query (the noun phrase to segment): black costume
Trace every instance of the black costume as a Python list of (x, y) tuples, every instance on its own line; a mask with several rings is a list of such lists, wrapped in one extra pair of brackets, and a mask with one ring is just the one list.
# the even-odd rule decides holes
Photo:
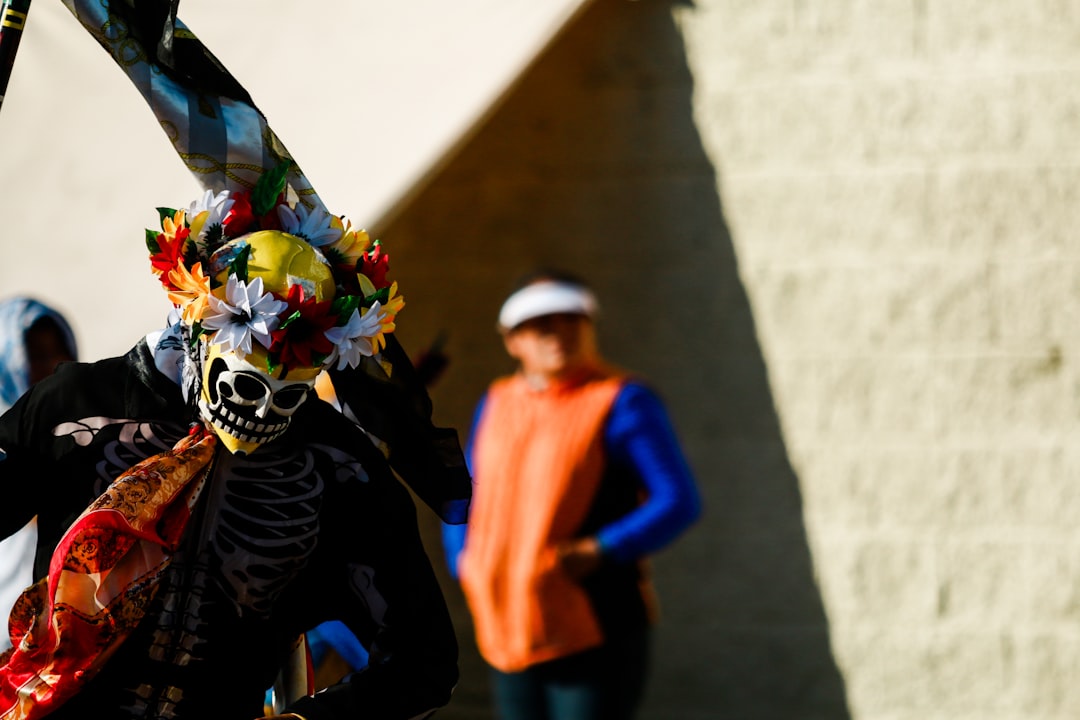
[[(456, 641), (447, 610), (419, 538), (414, 504), (362, 430), (313, 395), (300, 407), (285, 435), (248, 456), (232, 455), (219, 446), (207, 485), (167, 574), (146, 616), (102, 672), (49, 717), (251, 719), (262, 715), (262, 700), (297, 635), (326, 619), (343, 620), (371, 651), (370, 667), (311, 698), (303, 698), (288, 707), (309, 720), (340, 718), (415, 718), (445, 704), (457, 679)], [(175, 383), (157, 370), (145, 340), (124, 356), (89, 364), (68, 364), (33, 389), (0, 419), (0, 536), (14, 532), (37, 514), (40, 532), (35, 577), (44, 577), (52, 549), (68, 525), (110, 482), (136, 462), (167, 449), (187, 433), (193, 414)]]

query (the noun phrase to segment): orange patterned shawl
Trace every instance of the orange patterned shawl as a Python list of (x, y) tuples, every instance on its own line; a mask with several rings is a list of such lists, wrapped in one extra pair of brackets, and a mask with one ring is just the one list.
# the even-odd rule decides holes
[(176, 548), (211, 466), (217, 438), (200, 426), (168, 451), (142, 461), (115, 480), (104, 493), (87, 508), (66, 532), (52, 555), (48, 576), (26, 590), (15, 605), (8, 624), (13, 647), (0, 657), (0, 720), (30, 720), (48, 715), (80, 689), (102, 667), (140, 621)]

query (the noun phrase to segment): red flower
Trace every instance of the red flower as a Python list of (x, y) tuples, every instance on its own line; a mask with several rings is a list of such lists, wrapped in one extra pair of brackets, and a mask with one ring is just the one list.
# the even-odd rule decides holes
[(251, 192), (246, 190), (232, 193), (230, 197), (234, 201), (229, 213), (223, 221), (223, 231), (225, 236), (229, 238), (235, 238), (257, 230), (280, 230), (281, 226), (276, 207), (284, 202), (284, 193), (279, 197), (275, 205), (265, 214), (261, 216), (255, 216), (251, 203)]
[(382, 251), (381, 243), (376, 241), (372, 249), (364, 254), (357, 265), (357, 271), (366, 276), (378, 290), (389, 285), (386, 278), (388, 270), (389, 256)]
[(291, 285), (286, 300), (289, 309), (282, 314), (286, 318), (278, 329), (272, 332), (272, 343), (269, 349), (270, 353), (276, 357), (277, 362), (291, 368), (298, 367), (313, 367), (317, 364), (312, 354), (319, 354), (324, 358), (332, 352), (334, 345), (325, 335), (326, 330), (336, 325), (338, 317), (330, 312), (332, 301), (319, 302), (312, 298), (305, 299), (303, 289), (298, 285)]
[(150, 256), (153, 273), (158, 274), (163, 286), (170, 290), (178, 290), (168, 279), (169, 273), (177, 267), (182, 261), (185, 242), (189, 236), (190, 230), (185, 227), (175, 228), (175, 234), (171, 236), (165, 233), (158, 233), (156, 240), (159, 250)]
[(239, 237), (250, 232), (255, 222), (255, 217), (250, 202), (250, 194), (247, 190), (231, 194), (229, 198), (234, 201), (229, 213), (223, 221), (223, 233), (230, 238)]
[(281, 230), (281, 222), (277, 212), (277, 208), (283, 201), (283, 197), (278, 199), (278, 203), (273, 206), (269, 212), (257, 218), (259, 230)]

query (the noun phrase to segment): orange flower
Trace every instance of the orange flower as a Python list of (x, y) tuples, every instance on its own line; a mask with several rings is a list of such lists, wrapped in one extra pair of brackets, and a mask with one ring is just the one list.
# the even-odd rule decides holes
[(210, 279), (203, 272), (201, 262), (194, 265), (190, 271), (181, 263), (168, 273), (168, 280), (176, 289), (168, 293), (169, 300), (182, 309), (182, 319), (188, 326), (192, 325), (201, 318), (207, 307), (210, 290)]
[[(185, 221), (186, 214), (184, 209), (175, 210), (173, 217), (164, 217), (162, 223), (162, 228), (165, 235), (170, 239), (174, 239), (179, 234), (181, 230), (186, 230)], [(186, 236), (187, 233), (182, 233)]]

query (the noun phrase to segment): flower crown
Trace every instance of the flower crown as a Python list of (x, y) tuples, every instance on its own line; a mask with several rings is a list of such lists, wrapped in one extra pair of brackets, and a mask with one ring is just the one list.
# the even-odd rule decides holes
[[(254, 350), (252, 339), (266, 350), (268, 371), (275, 372), (278, 367), (318, 367), (337, 361), (338, 369), (357, 366), (362, 356), (373, 356), (385, 347), (385, 335), (395, 330), (395, 318), (405, 302), (397, 293), (397, 283), (387, 282), (388, 258), (379, 240), (372, 241), (367, 231), (354, 229), (346, 218), (330, 216), (324, 209), (288, 204), (284, 198), (288, 162), (263, 173), (252, 190), (208, 192), (185, 209), (158, 208), (162, 229), (145, 231), (152, 267), (189, 329), (192, 346), (204, 335), (208, 343), (246, 356)], [(264, 289), (262, 278), (248, 279), (247, 262), (251, 246), (230, 241), (260, 230), (278, 230), (305, 240), (331, 271), (336, 290), (334, 299), (320, 301), (302, 279), (290, 283), (286, 296)]]

